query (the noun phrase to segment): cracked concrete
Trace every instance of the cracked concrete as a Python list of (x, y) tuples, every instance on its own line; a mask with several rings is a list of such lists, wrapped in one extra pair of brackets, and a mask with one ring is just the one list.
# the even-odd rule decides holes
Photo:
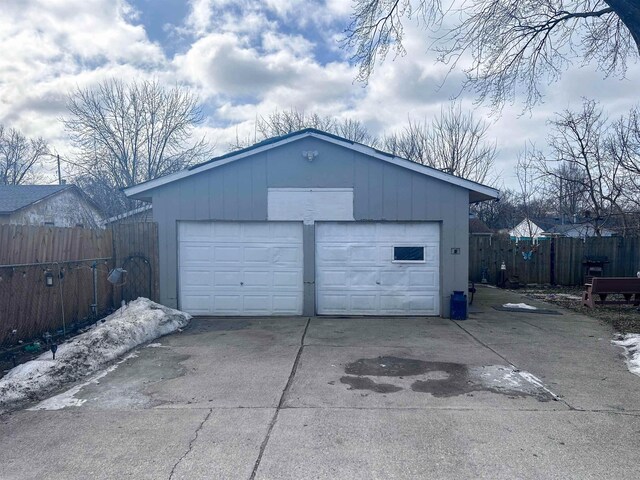
[(169, 480), (173, 479), (176, 470), (180, 464), (191, 452), (193, 448), (195, 442), (198, 438), (200, 432), (204, 425), (207, 421), (213, 412), (211, 408), (205, 417), (197, 428), (193, 437), (190, 441), (187, 449), (184, 453), (173, 466), (169, 475)]
[[(0, 417), (0, 478), (5, 479), (58, 478), (240, 479), (463, 478), (636, 478), (636, 446), (640, 438), (640, 379), (626, 371), (621, 351), (609, 343), (614, 332), (595, 320), (565, 311), (561, 316), (498, 312), (491, 305), (523, 301), (519, 295), (499, 290), (480, 288), (471, 318), (461, 323), (439, 318), (310, 318), (195, 319), (186, 331), (157, 340), (163, 348), (141, 349), (140, 355), (77, 394), (85, 403), (57, 411), (21, 411)], [(540, 388), (557, 396), (558, 401), (539, 401)], [(527, 303), (542, 307), (546, 304), (526, 299)], [(485, 381), (492, 388), (478, 388)]]

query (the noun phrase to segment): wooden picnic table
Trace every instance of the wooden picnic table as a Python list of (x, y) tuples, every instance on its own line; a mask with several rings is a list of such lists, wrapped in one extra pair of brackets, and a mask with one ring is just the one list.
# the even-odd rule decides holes
[[(596, 304), (628, 304), (632, 303), (637, 306), (640, 305), (640, 278), (636, 277), (593, 277), (590, 282), (585, 284), (585, 288), (582, 298), (582, 304), (590, 308), (594, 308)], [(606, 299), (611, 295), (619, 295), (623, 296), (624, 300), (616, 299), (617, 300)], [(599, 300), (594, 300), (595, 295), (599, 296)]]

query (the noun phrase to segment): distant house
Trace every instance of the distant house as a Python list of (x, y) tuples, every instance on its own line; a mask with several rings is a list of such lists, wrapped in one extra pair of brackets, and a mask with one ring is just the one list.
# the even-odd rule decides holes
[(469, 221), (469, 231), (470, 235), (475, 236), (491, 236), (493, 232), (483, 221), (476, 217), (470, 216)]
[(153, 212), (152, 205), (144, 205), (140, 207), (109, 218), (105, 220), (105, 226), (109, 226), (115, 224), (141, 222), (153, 222)]
[[(586, 221), (581, 221), (577, 219), (573, 222), (563, 223), (560, 218), (541, 218), (531, 219), (525, 218), (515, 227), (509, 231), (510, 237), (515, 240), (533, 240), (535, 241), (552, 237), (562, 237), (583, 238), (596, 236), (596, 232), (594, 226)], [(609, 237), (616, 233), (604, 228), (600, 228), (600, 236)]]
[(103, 222), (101, 211), (95, 203), (75, 185), (0, 185), (0, 224), (6, 224), (40, 226), (73, 227), (100, 228)]
[(552, 227), (539, 219), (534, 220), (529, 218), (524, 218), (521, 222), (508, 231), (511, 238), (517, 241), (522, 240), (531, 240), (536, 241), (543, 237), (546, 229)]
[[(574, 224), (555, 225), (545, 232), (545, 236), (557, 236), (577, 238), (595, 237), (596, 235), (595, 229), (593, 225), (586, 223), (578, 223)], [(614, 231), (604, 228), (600, 228), (600, 236), (605, 237), (610, 237), (615, 235)]]

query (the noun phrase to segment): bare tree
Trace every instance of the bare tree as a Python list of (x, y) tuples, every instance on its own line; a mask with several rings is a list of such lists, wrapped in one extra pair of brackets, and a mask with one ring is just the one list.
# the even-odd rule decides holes
[(386, 136), (382, 142), (385, 149), (398, 156), (442, 170), (467, 179), (482, 183), (494, 183), (496, 179), (491, 177), (496, 155), (496, 144), (487, 141), (486, 137), (489, 126), (486, 122), (474, 118), (473, 112), (463, 112), (459, 104), (453, 103), (446, 109), (442, 109), (439, 116), (434, 119), (431, 124), (409, 121), (408, 125), (399, 133)]
[(628, 114), (614, 122), (612, 138), (610, 142), (611, 153), (616, 161), (621, 164), (621, 182), (622, 197), (619, 201), (621, 210), (625, 212), (625, 225), (630, 230), (640, 234), (640, 115), (639, 106), (631, 107)]
[(37, 173), (34, 168), (48, 155), (49, 149), (47, 143), (42, 138), (32, 139), (27, 138), (14, 128), (7, 129), (2, 125), (0, 125), (0, 185), (17, 185), (35, 181), (37, 177)]
[(157, 81), (136, 81), (128, 84), (118, 80), (109, 80), (101, 83), (94, 88), (78, 89), (70, 94), (67, 104), (69, 115), (63, 122), (80, 154), (70, 162), (76, 170), (79, 183), (83, 183), (89, 195), (110, 214), (116, 214), (132, 206), (125, 198), (120, 189), (176, 172), (206, 158), (212, 150), (204, 139), (192, 139), (193, 128), (204, 120), (196, 95), (178, 86), (166, 90)]
[(546, 197), (553, 200), (552, 207), (555, 214), (563, 220), (574, 222), (578, 217), (582, 217), (584, 212), (588, 209), (586, 198), (586, 191), (584, 187), (585, 181), (585, 173), (574, 164), (566, 162), (561, 162), (557, 167), (549, 166), (553, 171), (553, 175), (544, 175), (542, 180), (538, 186)]
[(511, 228), (522, 220), (522, 216), (518, 208), (517, 201), (517, 195), (515, 191), (508, 188), (500, 189), (500, 197), (499, 201), (480, 202), (470, 206), (470, 210), (491, 229), (504, 229)]
[(308, 128), (313, 128), (345, 138), (354, 142), (375, 146), (377, 140), (360, 121), (347, 118), (342, 120), (327, 116), (322, 116), (316, 113), (309, 114), (295, 109), (278, 111), (257, 119), (255, 127), (256, 133), (255, 137), (242, 139), (237, 135), (234, 143), (230, 145), (231, 150), (235, 150), (249, 146), (259, 141), (284, 135)]
[(534, 159), (525, 152), (519, 156), (516, 166), (516, 175), (519, 187), (519, 191), (517, 195), (520, 208), (520, 212), (524, 221), (525, 236), (531, 238), (538, 234), (543, 233), (537, 231), (534, 219), (543, 217), (545, 212), (540, 209), (542, 203), (538, 197), (538, 191), (536, 186), (539, 182), (539, 175), (537, 171), (534, 167)]
[(541, 96), (539, 85), (541, 81), (556, 81), (572, 60), (593, 61), (608, 75), (624, 75), (629, 57), (637, 58), (640, 50), (640, 4), (634, 0), (471, 0), (463, 2), (452, 2), (443, 9), (441, 0), (354, 0), (354, 12), (343, 44), (354, 51), (352, 60), (359, 65), (359, 79), (365, 81), (370, 77), (376, 64), (392, 50), (398, 55), (406, 54), (403, 44), (404, 32), (403, 21), (416, 17), (424, 28), (438, 30), (445, 15), (457, 24), (435, 37), (433, 46), (442, 61), (454, 67), (460, 60), (470, 57), (471, 62), (466, 71), (466, 87), (476, 92), (481, 101), (488, 100), (496, 109), (519, 92), (524, 94), (529, 107), (539, 101)]
[(532, 158), (536, 158), (538, 171), (543, 175), (561, 181), (571, 189), (578, 192), (583, 192), (585, 210), (583, 214), (599, 236), (604, 225), (611, 220), (612, 215), (625, 213), (620, 209), (620, 200), (624, 190), (621, 164), (612, 153), (610, 127), (605, 116), (596, 102), (585, 99), (581, 111), (577, 112), (566, 110), (556, 115), (555, 119), (550, 122), (551, 132), (549, 136), (549, 153), (532, 152)]

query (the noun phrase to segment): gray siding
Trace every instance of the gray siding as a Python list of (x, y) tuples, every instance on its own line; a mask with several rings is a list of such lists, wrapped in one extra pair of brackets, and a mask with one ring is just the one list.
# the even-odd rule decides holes
[[(177, 307), (177, 221), (185, 220), (267, 221), (267, 188), (307, 187), (312, 188), (345, 187), (354, 189), (354, 216), (356, 221), (435, 221), (441, 223), (441, 295), (443, 315), (448, 315), (449, 294), (454, 290), (466, 290), (468, 278), (468, 216), (469, 190), (382, 161), (340, 146), (314, 138), (304, 138), (290, 143), (157, 188), (151, 191), (155, 219), (159, 224), (160, 272), (160, 299), (167, 306)], [(312, 225), (304, 228), (305, 246), (305, 315), (311, 315), (315, 299), (314, 282), (313, 240), (315, 231)], [(304, 150), (318, 150), (318, 156), (312, 163), (301, 157)], [(452, 255), (450, 250), (455, 247), (460, 248), (461, 255)]]

